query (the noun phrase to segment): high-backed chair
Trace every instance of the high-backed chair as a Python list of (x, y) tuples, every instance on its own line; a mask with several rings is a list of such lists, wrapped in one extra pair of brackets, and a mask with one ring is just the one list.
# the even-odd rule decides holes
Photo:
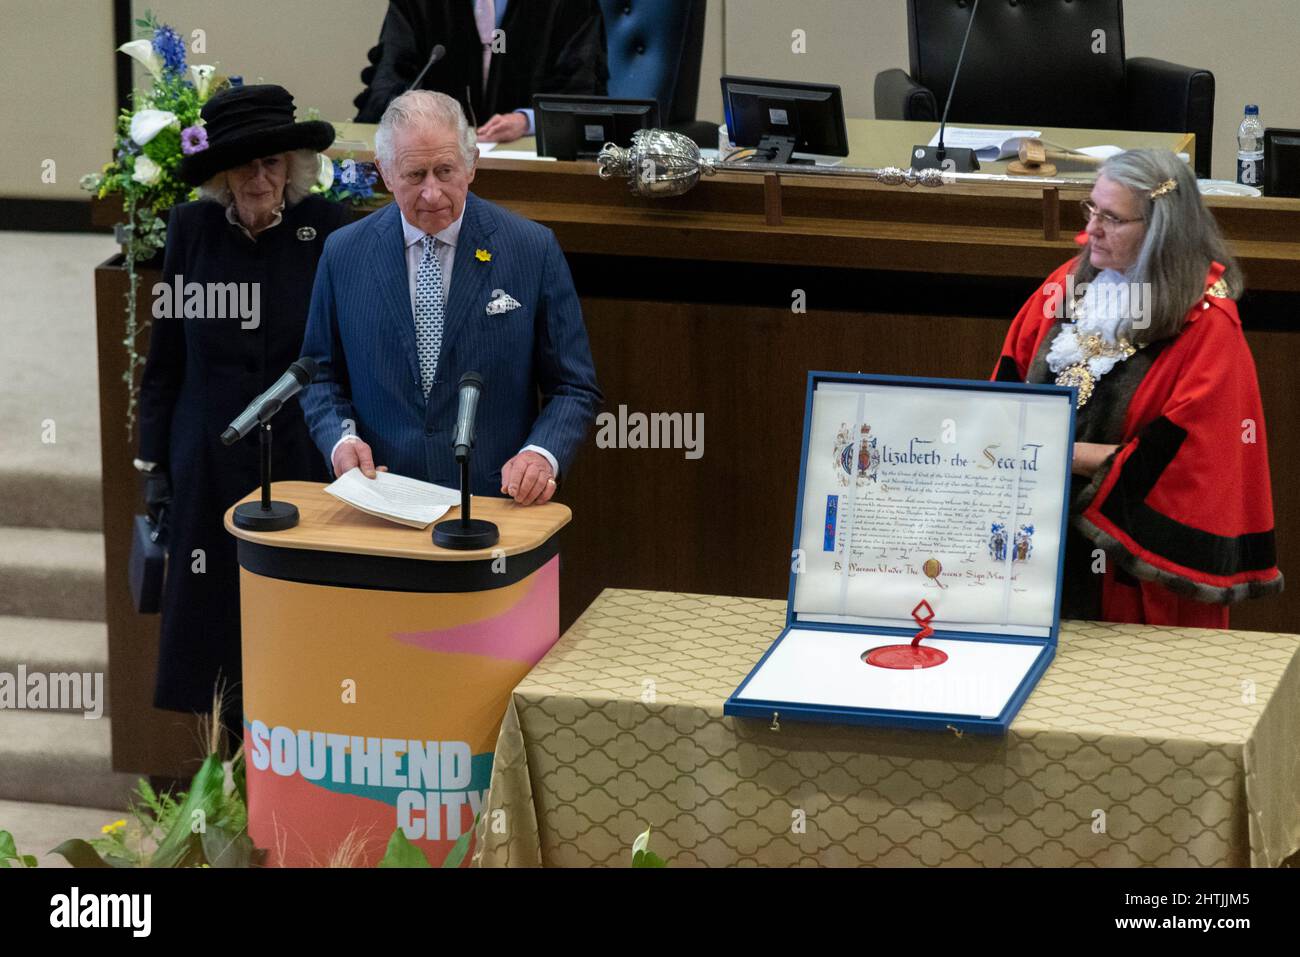
[[(1214, 73), (1151, 58), (1125, 58), (1122, 0), (981, 0), (949, 116), (949, 122), (1026, 126), (1193, 132), (1196, 137), (1194, 164), (1198, 177), (1210, 176), (1215, 88)], [(876, 75), (874, 91), (876, 118), (939, 121), (971, 12), (970, 0), (907, 0), (910, 70), (886, 70)]]
[(613, 97), (652, 98), (658, 100), (662, 127), (686, 133), (703, 146), (717, 146), (716, 123), (698, 122), (695, 118), (703, 45), (706, 0), (600, 0), (606, 28), (609, 77), (608, 94)]

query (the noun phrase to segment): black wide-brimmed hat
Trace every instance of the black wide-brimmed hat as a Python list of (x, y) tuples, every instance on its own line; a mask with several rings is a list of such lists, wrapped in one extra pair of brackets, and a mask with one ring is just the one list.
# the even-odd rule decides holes
[(179, 169), (182, 179), (196, 187), (219, 173), (255, 159), (302, 148), (324, 151), (332, 144), (335, 134), (334, 126), (324, 121), (295, 122), (294, 102), (290, 93), (282, 86), (268, 84), (235, 87), (214, 95), (201, 109), (208, 144), (206, 149), (182, 157)]

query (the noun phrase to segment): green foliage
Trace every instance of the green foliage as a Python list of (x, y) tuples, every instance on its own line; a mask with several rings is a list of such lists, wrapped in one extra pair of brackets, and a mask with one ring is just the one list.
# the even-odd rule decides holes
[(104, 836), (90, 841), (68, 840), (50, 852), (61, 854), (73, 867), (256, 867), (264, 861), (265, 852), (255, 848), (247, 832), (247, 815), (243, 789), (244, 769), (241, 751), (232, 764), (232, 774), (238, 786), (228, 792), (225, 787), (225, 768), (216, 752), (209, 755), (192, 780), (189, 790), (176, 795), (156, 792), (145, 778), (138, 781), (129, 820), (104, 827)]
[[(12, 833), (0, 829), (0, 868), (10, 868), (16, 866), (34, 868), (38, 866), (37, 859), (32, 855), (19, 855)], [(11, 861), (16, 863), (11, 865)]]
[(632, 868), (663, 868), (667, 866), (667, 862), (648, 849), (648, 844), (651, 829), (647, 826), (647, 829), (635, 839), (632, 846), (633, 853)]
[(471, 828), (461, 835), (448, 853), (442, 865), (443, 868), (459, 868), (467, 853), (474, 834), (476, 832), (479, 820), (479, 814), (476, 814)]
[(108, 868), (114, 866), (131, 866), (127, 864), (114, 865), (105, 860), (88, 842), (78, 839), (72, 839), (62, 843), (49, 852), (53, 854), (61, 854), (73, 868)]
[[(423, 852), (409, 841), (400, 827), (395, 829), (388, 843), (385, 854), (377, 866), (381, 868), (427, 868), (431, 867)], [(479, 821), (480, 815), (476, 814), (471, 828), (463, 833), (452, 846), (441, 866), (443, 868), (459, 868), (467, 854)]]
[(430, 868), (430, 864), (422, 851), (409, 841), (400, 827), (395, 829), (388, 843), (385, 854), (377, 866), (381, 868)]

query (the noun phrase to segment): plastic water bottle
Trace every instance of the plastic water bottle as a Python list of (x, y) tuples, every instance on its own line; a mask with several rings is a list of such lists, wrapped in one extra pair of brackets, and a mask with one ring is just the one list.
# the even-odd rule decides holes
[(1245, 113), (1237, 134), (1238, 147), (1237, 160), (1237, 182), (1246, 185), (1260, 187), (1264, 177), (1263, 126), (1259, 116), (1259, 106), (1251, 104), (1245, 107)]

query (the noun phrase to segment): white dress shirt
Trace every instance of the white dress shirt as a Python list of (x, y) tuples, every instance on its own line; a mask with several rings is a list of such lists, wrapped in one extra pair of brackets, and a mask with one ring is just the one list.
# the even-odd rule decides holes
[[(450, 301), (450, 290), (454, 267), (455, 254), (464, 213), (463, 208), (459, 217), (452, 223), (435, 234), (434, 254), (441, 269), (444, 304)], [(423, 230), (409, 223), (399, 209), (402, 227), (412, 321), (414, 317), (417, 273), (422, 253), (422, 241), (426, 234)], [(548, 450), (536, 445), (527, 445), (520, 451), (531, 451), (540, 455), (549, 463), (554, 477), (558, 477), (558, 462)], [(334, 452), (342, 442), (359, 438), (351, 433), (340, 438), (331, 451), (331, 467)]]

